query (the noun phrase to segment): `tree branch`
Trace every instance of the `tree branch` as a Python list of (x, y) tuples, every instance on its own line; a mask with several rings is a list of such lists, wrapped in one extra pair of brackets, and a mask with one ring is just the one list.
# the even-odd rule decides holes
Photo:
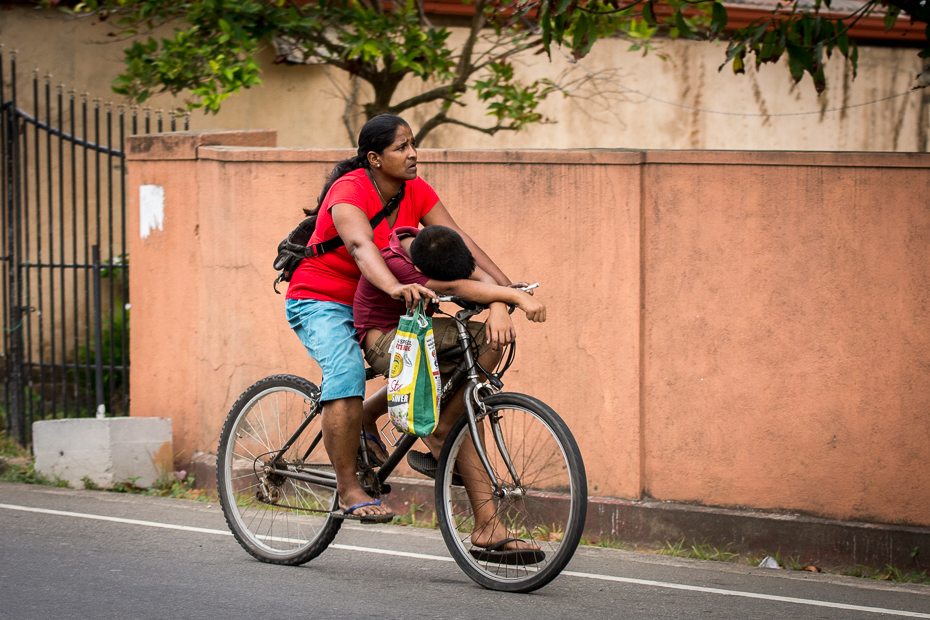
[(499, 48), (505, 48), (520, 45), (520, 40), (529, 38), (529, 34), (525, 32), (516, 33), (503, 35), (496, 35), (495, 37), (483, 36), (482, 40), (488, 44), (487, 48), (482, 50), (473, 61), (474, 64), (480, 64), (484, 63), (486, 58), (494, 58)]
[(306, 16), (304, 12), (303, 13), (303, 8), (295, 1), (297, 0), (288, 0), (288, 1), (290, 5), (301, 17), (305, 17)]
[(478, 36), (485, 23), (485, 17), (484, 10), (488, 0), (476, 0), (472, 21), (468, 38), (463, 46), (456, 72), (457, 77), (453, 84), (455, 86), (460, 86), (464, 88), (465, 83), (472, 72), (471, 67), (471, 59)]
[(430, 28), (434, 28), (433, 24), (429, 19), (426, 13), (424, 4), (423, 0), (416, 0), (416, 4), (420, 17), (421, 21), (426, 27)]
[(374, 64), (356, 60), (350, 61), (342, 60), (346, 47), (333, 42), (324, 35), (313, 33), (302, 32), (293, 34), (297, 41), (313, 43), (324, 47), (330, 55), (314, 54), (327, 64), (343, 70), (353, 75), (357, 75), (373, 85), (378, 79), (380, 72)]
[(454, 86), (441, 86), (407, 99), (390, 107), (392, 113), (396, 114), (421, 104), (439, 100), (445, 100), (460, 103), (450, 94), (454, 92), (466, 92), (464, 85), (459, 89)]
[(599, 15), (608, 15), (622, 12), (639, 4), (646, 0), (635, 0), (635, 1), (627, 5), (606, 11), (600, 11), (589, 9), (579, 6), (578, 5), (577, 10), (590, 14)]
[(498, 62), (512, 56), (516, 55), (534, 47), (544, 44), (541, 38), (531, 43), (509, 49), (496, 56), (492, 57), (478, 65), (473, 66), (473, 73), (493, 63)]
[(460, 126), (493, 136), (499, 131), (515, 131), (519, 128), (498, 124), (493, 127), (482, 127), (474, 125), (452, 118), (448, 117), (445, 110), (443, 110), (435, 115), (424, 124), (417, 133), (415, 139), (418, 144), (422, 144), (422, 140), (434, 129), (444, 124), (451, 124)]
[(351, 94), (346, 97), (346, 103), (343, 116), (343, 122), (349, 135), (350, 141), (353, 147), (357, 147), (357, 134), (352, 119), (353, 113), (353, 109), (357, 104), (359, 91), (360, 91), (358, 76), (352, 76), (351, 81), (352, 87)]

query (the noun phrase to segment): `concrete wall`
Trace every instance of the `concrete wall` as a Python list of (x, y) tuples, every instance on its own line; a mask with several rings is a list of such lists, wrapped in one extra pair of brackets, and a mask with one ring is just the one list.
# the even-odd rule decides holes
[[(493, 137), (458, 127), (444, 126), (430, 135), (423, 146), (432, 148), (507, 149), (546, 148), (553, 149), (586, 148), (904, 151), (927, 151), (930, 120), (930, 91), (919, 91), (870, 105), (840, 109), (907, 93), (923, 67), (915, 48), (861, 47), (858, 78), (835, 57), (827, 64), (828, 90), (818, 98), (809, 77), (794, 87), (785, 60), (756, 72), (750, 62), (745, 76), (734, 76), (730, 68), (718, 71), (725, 58), (724, 44), (656, 39), (656, 54), (628, 53), (628, 41), (602, 40), (579, 65), (571, 65), (564, 54), (555, 51), (551, 64), (544, 56), (530, 56), (516, 63), (516, 69), (526, 80), (557, 79), (570, 69), (569, 81), (595, 74), (599, 78), (570, 98), (555, 94), (539, 108), (551, 122), (517, 133), (502, 132)], [(351, 144), (342, 120), (346, 105), (339, 93), (351, 91), (344, 73), (317, 66), (275, 65), (273, 49), (260, 54), (264, 84), (227, 100), (216, 117), (196, 111), (191, 121), (194, 129), (277, 129), (281, 146), (328, 148), (345, 148)], [(26, 7), (8, 7), (0, 12), (0, 38), (6, 52), (20, 50), (20, 92), (27, 92), (33, 67), (52, 75), (52, 82), (119, 103), (109, 85), (123, 69), (122, 50), (129, 42), (110, 36), (109, 24)], [(455, 111), (464, 122), (487, 126), (489, 121), (480, 107)], [(431, 86), (414, 79), (403, 82), (396, 96), (398, 101)], [(144, 105), (167, 110), (184, 105), (183, 99), (161, 95)], [(415, 129), (436, 110), (420, 110), (406, 115)], [(463, 40), (462, 28), (453, 28), (452, 42)]]
[[(925, 198), (930, 188), (930, 155), (878, 154), (627, 151), (422, 151), (421, 175), (433, 185), (455, 218), (511, 277), (541, 282), (550, 320), (539, 326), (518, 318), (519, 347), (516, 364), (506, 377), (508, 390), (531, 393), (556, 408), (572, 428), (585, 457), (591, 495), (626, 498), (652, 497), (714, 505), (782, 509), (844, 519), (930, 524), (930, 475), (922, 465), (930, 455), (927, 413), (930, 408), (930, 317), (928, 313), (930, 221)], [(188, 458), (195, 451), (215, 452), (223, 419), (239, 393), (262, 376), (285, 371), (319, 381), (320, 373), (283, 320), (284, 299), (272, 291), (274, 247), (313, 201), (328, 170), (349, 151), (273, 148), (273, 133), (201, 133), (130, 139), (130, 231), (138, 231), (138, 186), (151, 183), (165, 188), (165, 225), (145, 238), (131, 234), (133, 309), (131, 415), (172, 417), (175, 449)]]

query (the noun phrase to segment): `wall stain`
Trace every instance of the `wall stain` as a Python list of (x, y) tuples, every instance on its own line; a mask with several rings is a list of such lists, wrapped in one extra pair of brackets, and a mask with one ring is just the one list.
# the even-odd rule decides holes
[[(893, 131), (892, 151), (898, 151), (898, 144), (907, 108), (908, 98), (904, 97), (897, 114)], [(900, 55), (895, 55), (895, 59), (894, 68), (892, 74), (892, 92), (896, 91), (897, 76), (900, 69)], [(894, 101), (890, 102), (891, 111), (894, 111)]]
[[(701, 120), (701, 111), (697, 109), (691, 111), (690, 119), (691, 131), (689, 137), (691, 149), (697, 149), (701, 148), (700, 124)], [(694, 108), (700, 108), (702, 103), (702, 96), (704, 85), (704, 65), (702, 61), (696, 69), (697, 79), (694, 100), (692, 104)]]
[(751, 70), (746, 72), (750, 79), (753, 95), (759, 109), (762, 114), (767, 115), (763, 118), (761, 126), (770, 126), (770, 117), (766, 102), (763, 97), (761, 91), (757, 78), (757, 74), (755, 70)]
[(930, 133), (930, 115), (927, 114), (930, 112), (930, 88), (925, 88), (922, 93), (918, 110), (918, 141), (916, 150), (919, 152), (928, 152), (928, 133)]
[(847, 109), (849, 105), (850, 86), (852, 76), (851, 71), (851, 63), (847, 60), (844, 64), (842, 95), (842, 109), (840, 113), (840, 120), (843, 121), (847, 118)]

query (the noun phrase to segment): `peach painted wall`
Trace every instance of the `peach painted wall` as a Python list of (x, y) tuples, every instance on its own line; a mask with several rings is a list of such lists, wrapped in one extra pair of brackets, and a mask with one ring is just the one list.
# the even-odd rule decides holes
[(923, 154), (648, 153), (644, 176), (645, 310), (644, 434), (645, 486), (655, 497), (722, 505), (793, 509), (838, 518), (930, 524), (930, 286), (930, 157)]
[[(540, 282), (550, 321), (540, 326), (518, 319), (518, 360), (506, 377), (508, 390), (531, 393), (553, 406), (572, 427), (585, 458), (591, 495), (636, 498), (645, 493), (660, 499), (791, 510), (832, 517), (930, 524), (930, 476), (920, 464), (930, 458), (928, 316), (930, 221), (925, 199), (930, 189), (930, 156), (893, 154), (589, 151), (420, 151), (421, 172), (456, 219), (512, 278)], [(138, 185), (153, 184), (165, 187), (165, 226), (144, 239), (134, 233), (131, 245), (132, 345), (131, 415), (171, 417), (182, 459), (197, 451), (215, 452), (223, 419), (241, 390), (265, 375), (287, 371), (319, 382), (319, 372), (283, 319), (284, 298), (271, 289), (273, 248), (314, 201), (325, 175), (348, 150), (273, 149), (273, 132), (192, 133), (130, 139), (130, 231), (138, 231)]]

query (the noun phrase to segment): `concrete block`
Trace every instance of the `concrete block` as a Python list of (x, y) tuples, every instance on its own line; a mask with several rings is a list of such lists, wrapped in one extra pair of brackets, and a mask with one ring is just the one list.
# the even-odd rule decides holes
[(82, 488), (85, 475), (101, 488), (110, 488), (120, 482), (135, 478), (134, 485), (143, 488), (151, 486), (160, 478), (173, 470), (173, 461), (171, 419), (167, 418), (117, 417), (101, 419), (66, 419), (35, 422), (33, 426), (33, 448), (35, 455), (35, 469), (47, 477), (64, 479), (73, 487)]

